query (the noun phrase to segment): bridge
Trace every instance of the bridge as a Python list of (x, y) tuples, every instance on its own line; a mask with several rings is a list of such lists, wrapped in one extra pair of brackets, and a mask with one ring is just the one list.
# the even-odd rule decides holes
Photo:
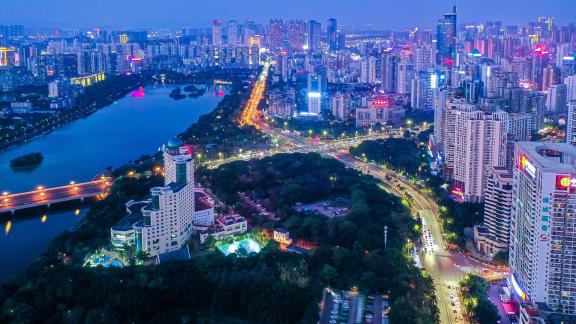
[(28, 192), (12, 194), (5, 192), (0, 196), (0, 214), (8, 212), (13, 214), (17, 211), (35, 207), (44, 206), (50, 207), (53, 204), (76, 200), (85, 201), (83, 199), (95, 197), (106, 194), (113, 183), (113, 179), (103, 176), (95, 180), (83, 183), (74, 183), (64, 186), (50, 188), (46, 188), (39, 186), (36, 190)]

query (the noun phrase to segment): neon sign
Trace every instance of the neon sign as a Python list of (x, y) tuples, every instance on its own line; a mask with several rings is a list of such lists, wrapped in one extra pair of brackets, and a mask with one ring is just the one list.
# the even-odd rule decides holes
[(569, 188), (576, 188), (576, 178), (573, 178), (567, 175), (557, 175), (556, 178), (556, 189), (559, 190), (565, 190)]
[(526, 155), (521, 154), (519, 162), (519, 167), (527, 173), (533, 178), (537, 177), (536, 176), (536, 167), (527, 159)]

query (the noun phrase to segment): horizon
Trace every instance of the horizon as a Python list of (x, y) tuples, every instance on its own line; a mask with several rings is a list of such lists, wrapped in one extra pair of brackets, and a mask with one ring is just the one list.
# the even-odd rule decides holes
[[(314, 19), (324, 24), (328, 18), (336, 18), (341, 27), (353, 29), (365, 28), (384, 29), (433, 28), (438, 18), (455, 4), (458, 8), (458, 21), (466, 23), (477, 23), (487, 21), (500, 21), (505, 25), (521, 25), (536, 20), (541, 16), (553, 16), (557, 25), (565, 25), (576, 21), (576, 16), (569, 0), (555, 0), (544, 3), (536, 0), (512, 0), (504, 2), (496, 0), (489, 0), (481, 2), (470, 2), (443, 0), (432, 3), (426, 0), (418, 0), (400, 3), (389, 0), (360, 0), (353, 3), (338, 1), (338, 2), (295, 0), (288, 6), (268, 3), (263, 0), (249, 0), (241, 5), (230, 0), (223, 0), (217, 3), (203, 3), (200, 9), (197, 4), (188, 3), (184, 0), (172, 1), (171, 5), (160, 9), (153, 0), (141, 0), (137, 3), (125, 1), (102, 0), (98, 3), (81, 3), (70, 0), (57, 0), (47, 3), (42, 0), (27, 0), (6, 3), (0, 15), (0, 23), (11, 24), (22, 24), (29, 28), (69, 28), (74, 29), (97, 28), (164, 28), (171, 29), (209, 26), (213, 19), (244, 21), (251, 20), (265, 24), (271, 19)], [(391, 10), (404, 14), (395, 14), (382, 17), (381, 13)], [(106, 12), (105, 17), (96, 20), (94, 12)], [(522, 15), (518, 15), (518, 7), (525, 9)], [(225, 12), (234, 12), (233, 16)], [(28, 8), (35, 7), (33, 12)]]

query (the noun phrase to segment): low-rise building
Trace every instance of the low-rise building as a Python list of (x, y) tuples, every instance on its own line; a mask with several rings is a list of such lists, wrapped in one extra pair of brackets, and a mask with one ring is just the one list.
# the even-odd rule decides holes
[(214, 224), (209, 226), (203, 227), (196, 227), (199, 234), (200, 242), (204, 243), (208, 237), (208, 236), (212, 236), (216, 241), (221, 240), (225, 238), (232, 237), (236, 235), (241, 234), (247, 231), (247, 222), (245, 218), (241, 216), (236, 214), (226, 215), (220, 217), (215, 220)]
[(276, 242), (289, 245), (292, 244), (293, 241), (290, 236), (290, 232), (287, 230), (280, 228), (278, 228), (273, 230), (273, 238)]

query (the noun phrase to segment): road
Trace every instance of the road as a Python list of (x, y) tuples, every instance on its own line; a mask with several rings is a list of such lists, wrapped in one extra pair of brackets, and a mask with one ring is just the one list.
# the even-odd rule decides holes
[[(479, 275), (483, 275), (483, 269), (491, 269), (490, 265), (471, 259), (459, 252), (447, 250), (440, 221), (439, 207), (434, 200), (424, 195), (411, 183), (383, 167), (361, 161), (350, 155), (337, 150), (344, 146), (336, 144), (312, 144), (310, 140), (289, 132), (270, 127), (261, 121), (255, 124), (264, 133), (278, 138), (300, 151), (309, 152), (317, 152), (324, 156), (337, 159), (347, 166), (367, 173), (382, 181), (385, 190), (410, 202), (414, 214), (422, 217), (424, 225), (430, 232), (435, 244), (433, 253), (422, 252), (420, 256), (424, 269), (430, 274), (435, 284), (441, 323), (463, 323), (467, 322), (463, 315), (461, 308), (457, 307), (459, 296), (458, 292), (455, 288), (465, 275), (471, 272)], [(358, 143), (364, 138), (347, 141), (344, 148)], [(386, 137), (386, 134), (376, 134), (371, 137)]]

